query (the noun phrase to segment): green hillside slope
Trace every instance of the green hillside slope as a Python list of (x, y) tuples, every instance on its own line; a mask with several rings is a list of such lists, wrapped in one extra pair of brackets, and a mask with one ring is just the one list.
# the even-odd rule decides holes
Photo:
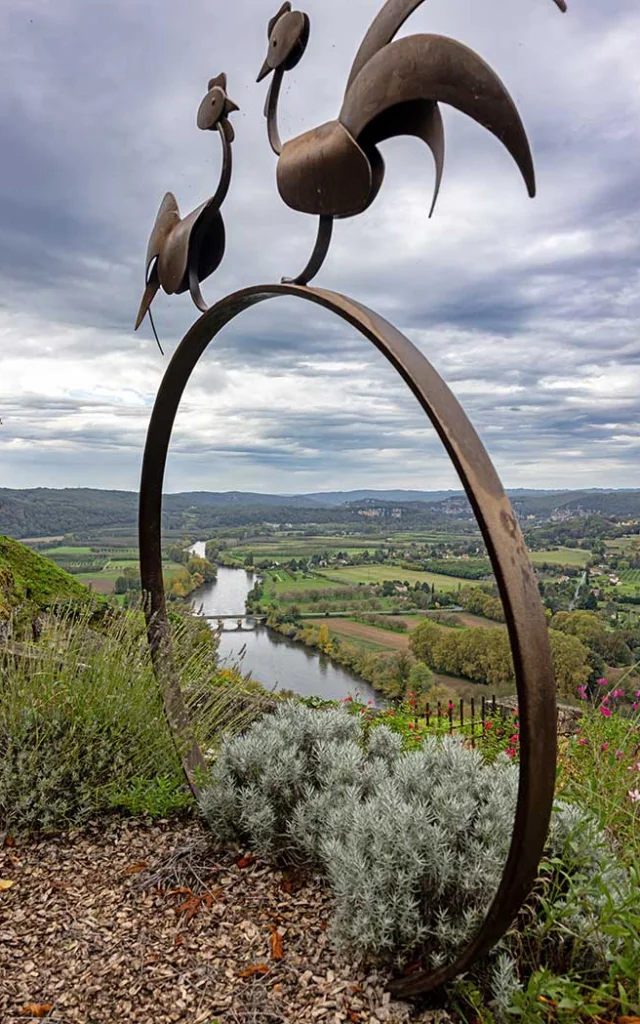
[(50, 560), (30, 550), (18, 542), (0, 534), (0, 617), (6, 617), (11, 608), (28, 602), (40, 608), (45, 608), (57, 600), (74, 599), (86, 599), (89, 595), (88, 589)]

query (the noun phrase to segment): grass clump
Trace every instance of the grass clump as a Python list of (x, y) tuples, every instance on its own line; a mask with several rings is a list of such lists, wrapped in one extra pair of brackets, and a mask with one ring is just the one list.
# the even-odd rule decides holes
[[(143, 616), (138, 612), (88, 607), (84, 610), (45, 618), (38, 642), (6, 647), (0, 656), (0, 832), (57, 829), (82, 823), (113, 811), (162, 817), (193, 806), (166, 719), (150, 658)], [(214, 757), (221, 732), (240, 728), (263, 710), (265, 696), (249, 692), (239, 674), (218, 668), (216, 636), (194, 618), (171, 615), (172, 641), (181, 684), (199, 742)]]

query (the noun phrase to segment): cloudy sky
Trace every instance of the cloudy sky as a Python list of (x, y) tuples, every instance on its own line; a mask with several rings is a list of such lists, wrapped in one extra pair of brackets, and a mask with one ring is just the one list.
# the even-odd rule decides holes
[[(331, 252), (316, 284), (350, 294), (392, 320), (431, 360), (466, 408), (507, 486), (640, 486), (640, 9), (636, 0), (573, 0), (565, 16), (548, 0), (427, 0), (402, 31), (450, 34), (479, 52), (507, 84), (528, 130), (537, 171), (538, 198), (529, 201), (515, 164), (494, 137), (451, 108), (443, 107), (447, 136), (446, 173), (435, 217), (427, 220), (434, 174), (429, 151), (414, 138), (385, 143), (386, 180), (374, 207), (356, 219), (337, 222)], [(85, 486), (136, 489), (150, 409), (169, 358), (196, 313), (187, 296), (158, 296), (153, 306), (166, 357), (160, 356), (147, 321), (136, 335), (132, 328), (143, 285), (146, 242), (164, 191), (173, 190), (184, 213), (212, 194), (219, 172), (219, 136), (197, 130), (194, 117), (210, 76), (225, 70), (237, 104), (234, 177), (224, 211), (228, 243), (224, 263), (202, 287), (209, 302), (239, 288), (301, 271), (314, 241), (315, 222), (283, 205), (275, 188), (275, 158), (268, 147), (262, 110), (267, 83), (254, 84), (266, 51), (266, 24), (278, 5), (258, 0), (6, 0), (0, 7), (2, 86), (0, 96), (0, 487)], [(380, 356), (345, 326), (294, 299), (281, 299), (245, 313), (216, 340), (191, 379), (176, 423), (166, 488), (286, 492), (363, 487), (456, 487), (457, 480), (423, 414)], [(304, 59), (286, 80), (279, 112), (284, 140), (337, 116), (353, 55), (381, 0), (307, 0), (312, 37)]]

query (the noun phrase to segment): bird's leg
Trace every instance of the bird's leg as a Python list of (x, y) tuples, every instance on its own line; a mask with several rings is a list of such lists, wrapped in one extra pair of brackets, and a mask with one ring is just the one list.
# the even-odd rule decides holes
[(310, 258), (304, 270), (295, 278), (282, 278), (281, 283), (286, 284), (307, 285), (319, 271), (326, 257), (331, 242), (333, 223), (333, 215), (321, 215), (319, 219), (318, 231), (315, 246)]

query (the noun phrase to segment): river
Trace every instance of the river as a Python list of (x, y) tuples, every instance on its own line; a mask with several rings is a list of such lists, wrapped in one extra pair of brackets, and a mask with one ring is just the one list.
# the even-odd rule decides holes
[[(190, 598), (193, 609), (206, 616), (212, 616), (211, 625), (213, 629), (218, 628), (217, 616), (233, 616), (223, 620), (219, 651), (222, 659), (230, 663), (241, 661), (240, 667), (268, 689), (287, 689), (306, 696), (315, 695), (330, 699), (342, 699), (357, 692), (365, 703), (370, 700), (380, 705), (380, 697), (368, 684), (316, 651), (291, 641), (259, 624), (245, 614), (245, 599), (255, 582), (255, 575), (244, 570), (218, 567), (217, 582), (202, 586)], [(204, 558), (204, 542), (197, 542), (190, 550)], [(242, 629), (238, 630), (238, 619), (242, 621)]]

